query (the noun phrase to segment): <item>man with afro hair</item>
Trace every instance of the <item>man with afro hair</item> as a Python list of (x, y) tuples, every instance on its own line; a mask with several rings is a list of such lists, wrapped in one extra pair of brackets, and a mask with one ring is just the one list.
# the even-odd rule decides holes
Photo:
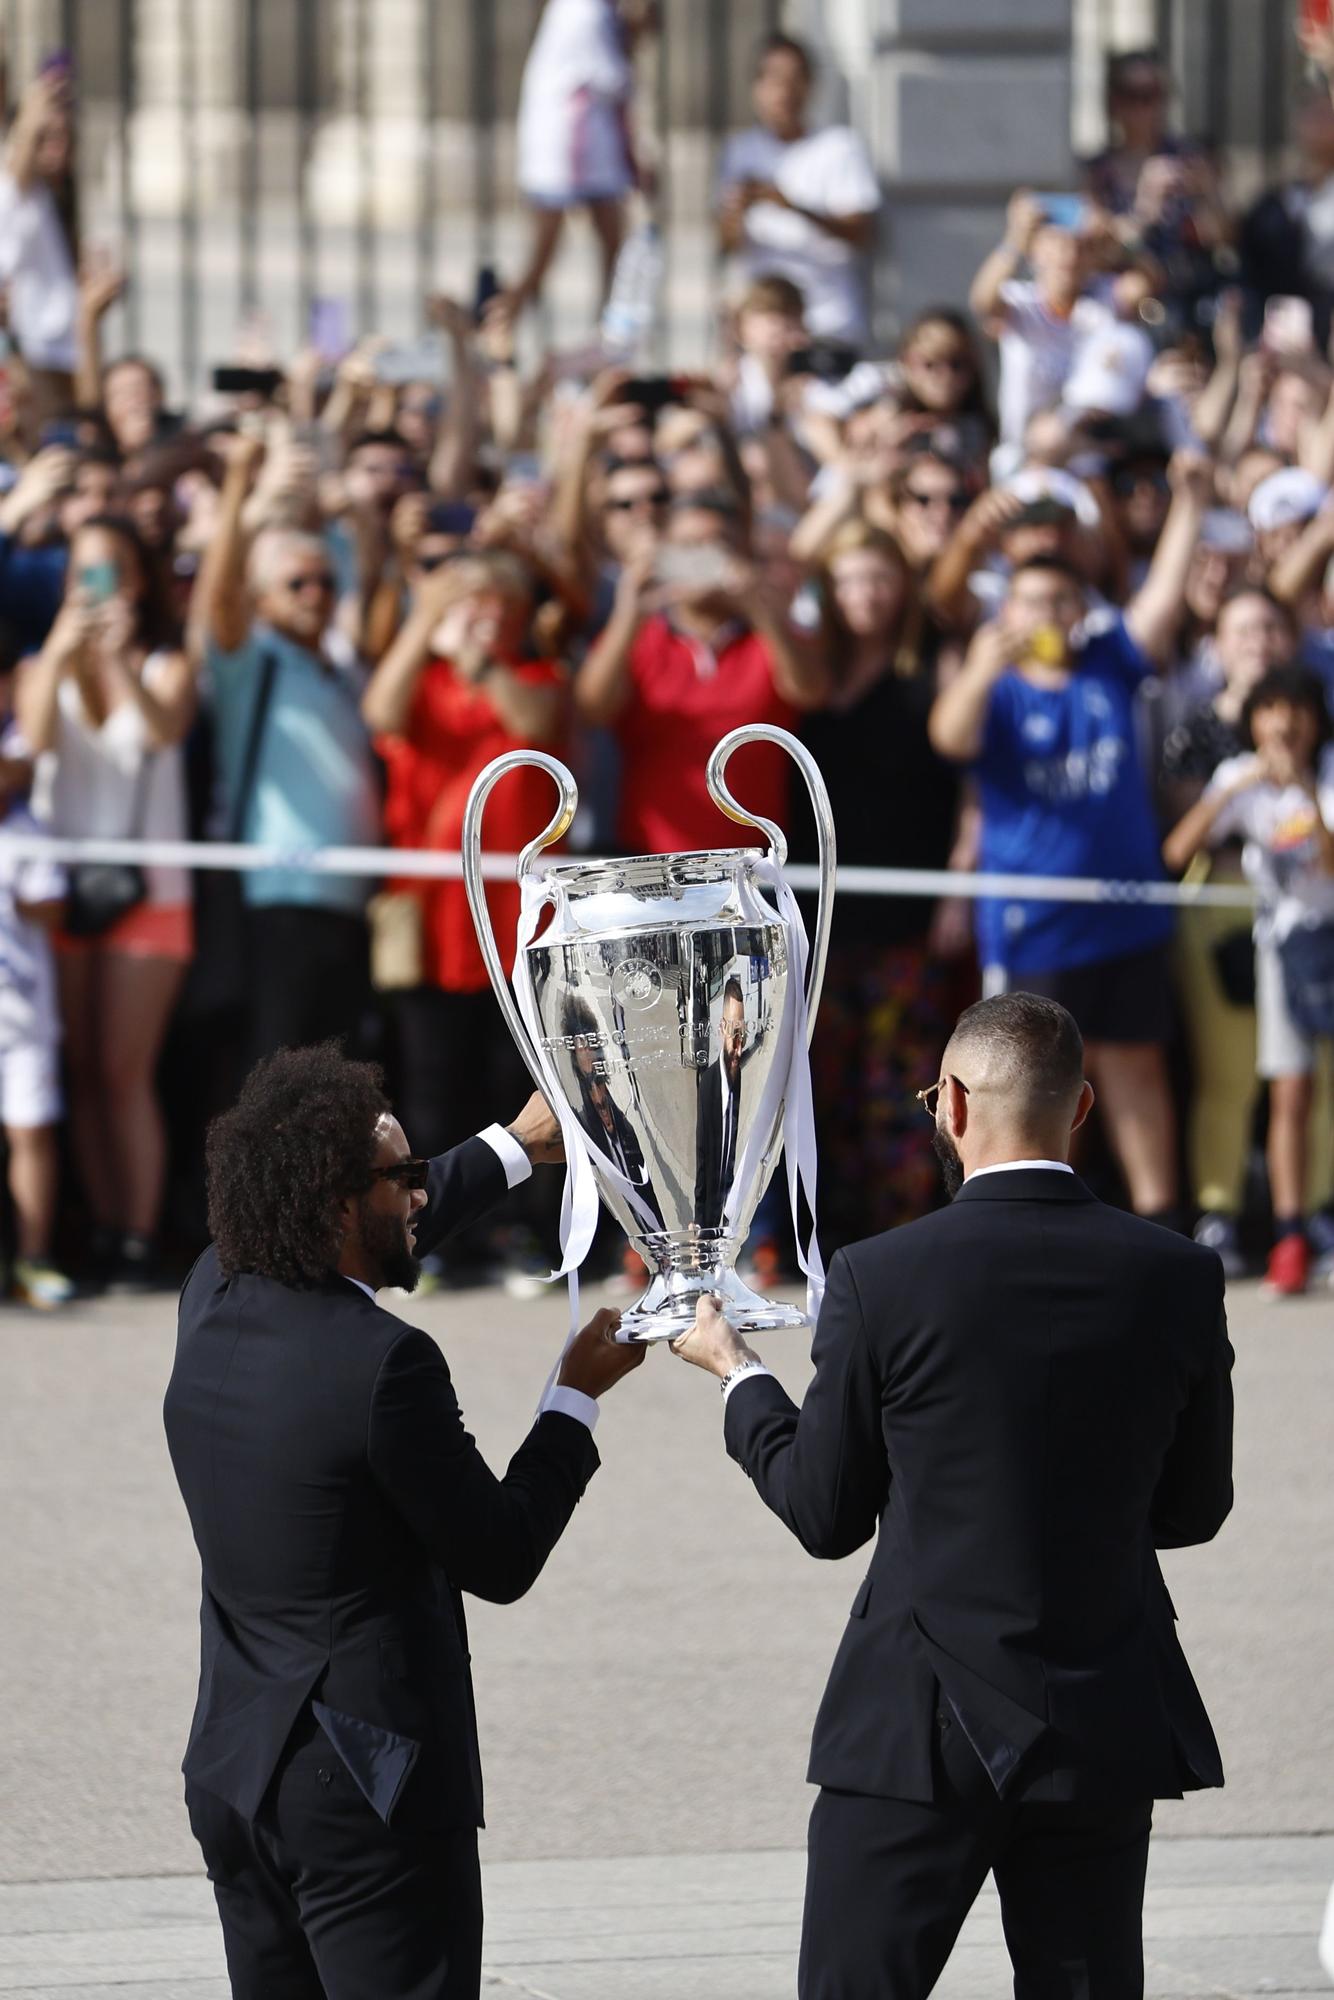
[(502, 1478), (491, 1472), (466, 1429), (446, 1363), (432, 1339), (376, 1305), (376, 1289), (415, 1285), (418, 1258), (561, 1152), (558, 1123), (539, 1094), (506, 1130), (495, 1125), (436, 1160), (414, 1158), (373, 1066), (351, 1061), (332, 1043), (266, 1058), (208, 1137), (210, 1244), (182, 1289), (176, 1359), (164, 1406), (168, 1443), (202, 1566), (200, 1690), (184, 1762), (187, 1808), (216, 1893), (235, 2000), (475, 2000), (480, 1988), (482, 1916), (477, 1844), (483, 1797), (462, 1593), (511, 1603), (534, 1583), (599, 1462), (592, 1438), (599, 1395), (642, 1359), (644, 1349), (615, 1343), (616, 1315), (600, 1311), (573, 1343), (535, 1422)]

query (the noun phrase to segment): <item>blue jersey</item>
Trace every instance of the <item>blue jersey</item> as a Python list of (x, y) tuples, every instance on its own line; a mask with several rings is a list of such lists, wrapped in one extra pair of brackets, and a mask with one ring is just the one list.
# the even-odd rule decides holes
[[(1130, 880), (1161, 879), (1160, 836), (1136, 742), (1135, 691), (1153, 669), (1117, 616), (1090, 619), (1077, 646), (1074, 671), (1061, 687), (1038, 687), (1012, 669), (1004, 672), (992, 691), (982, 751), (974, 766), (982, 803), (981, 868), (990, 872)], [(1009, 975), (1062, 970), (1143, 951), (1170, 935), (1175, 917), (1168, 907), (986, 899), (978, 905), (979, 948), (984, 967), (1002, 967)]]

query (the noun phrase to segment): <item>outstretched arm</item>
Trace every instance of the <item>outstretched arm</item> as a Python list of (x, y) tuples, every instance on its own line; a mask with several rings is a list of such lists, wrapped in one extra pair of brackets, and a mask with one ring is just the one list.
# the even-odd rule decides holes
[[(860, 1298), (843, 1253), (834, 1259), (812, 1349), (815, 1375), (800, 1410), (768, 1373), (744, 1377), (729, 1394), (723, 1423), (727, 1449), (749, 1475), (764, 1501), (814, 1557), (837, 1559), (859, 1548), (875, 1534), (889, 1491), (890, 1472), (879, 1420), (882, 1384), (868, 1345)], [(721, 1379), (744, 1360), (758, 1360), (712, 1302), (702, 1301), (695, 1328), (673, 1346), (675, 1352)]]
[(1213, 494), (1214, 472), (1212, 462), (1197, 454), (1178, 452), (1168, 469), (1173, 491), (1172, 502), (1145, 580), (1125, 612), (1125, 626), (1139, 649), (1159, 666), (1168, 664), (1184, 610), (1188, 576), (1204, 516)]

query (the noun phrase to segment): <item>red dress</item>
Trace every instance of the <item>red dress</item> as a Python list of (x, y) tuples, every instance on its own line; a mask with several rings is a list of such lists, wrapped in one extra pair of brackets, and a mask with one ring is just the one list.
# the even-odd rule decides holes
[[(460, 848), (466, 801), (476, 776), (495, 757), (527, 746), (508, 730), (485, 693), (458, 677), (449, 661), (431, 660), (419, 678), (403, 735), (383, 735), (376, 744), (388, 772), (385, 830), (394, 847), (456, 851)], [(424, 978), (446, 991), (479, 991), (489, 984), (461, 879), (430, 883), (401, 880), (392, 886), (422, 893)], [(492, 792), (483, 818), (484, 851), (517, 853), (548, 824), (557, 800), (550, 779), (538, 769), (511, 772)], [(512, 968), (520, 900), (517, 882), (487, 884), (487, 904), (506, 971)], [(556, 662), (507, 662), (518, 679), (533, 686), (564, 685), (565, 675)]]
[[(717, 652), (679, 632), (664, 616), (649, 619), (635, 638), (629, 663), (634, 693), (615, 727), (623, 758), (618, 832), (626, 853), (668, 853), (763, 843), (717, 810), (708, 794), (705, 773), (710, 754), (724, 734), (742, 724), (763, 722), (793, 729), (796, 713), (774, 688), (771, 659), (761, 637), (741, 626), (727, 635)], [(737, 752), (728, 767), (728, 785), (740, 804), (786, 827), (790, 763), (777, 746), (750, 745)]]

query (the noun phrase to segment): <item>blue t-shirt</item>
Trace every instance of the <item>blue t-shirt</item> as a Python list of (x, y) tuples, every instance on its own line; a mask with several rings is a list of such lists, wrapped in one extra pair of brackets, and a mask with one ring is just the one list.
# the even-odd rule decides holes
[(35, 652), (41, 649), (63, 602), (69, 553), (66, 543), (37, 547), (25, 547), (12, 537), (0, 534), (0, 620), (12, 629), (20, 654)]
[[(981, 869), (988, 872), (1130, 880), (1162, 879), (1160, 838), (1136, 742), (1135, 691), (1153, 669), (1117, 616), (1097, 615), (1086, 623), (1071, 676), (1060, 688), (1037, 687), (1015, 670), (1006, 670), (992, 690), (983, 749), (974, 766), (982, 803)], [(978, 926), (982, 964), (1014, 974), (1063, 970), (1144, 951), (1171, 934), (1172, 909), (1132, 904), (1066, 904), (1046, 901), (985, 899), (979, 903)]]
[[(248, 842), (295, 850), (334, 846), (376, 846), (381, 840), (379, 788), (368, 733), (360, 713), (361, 678), (354, 668), (334, 666), (264, 624), (256, 624), (243, 646), (231, 653), (210, 645), (207, 659), (217, 731), (218, 755), (226, 798), (235, 797), (260, 687), (264, 655), (273, 654), (277, 665), (241, 838)], [(245, 901), (252, 906), (302, 905), (361, 915), (375, 884), (371, 879), (326, 875), (286, 868), (247, 872), (243, 877)]]

